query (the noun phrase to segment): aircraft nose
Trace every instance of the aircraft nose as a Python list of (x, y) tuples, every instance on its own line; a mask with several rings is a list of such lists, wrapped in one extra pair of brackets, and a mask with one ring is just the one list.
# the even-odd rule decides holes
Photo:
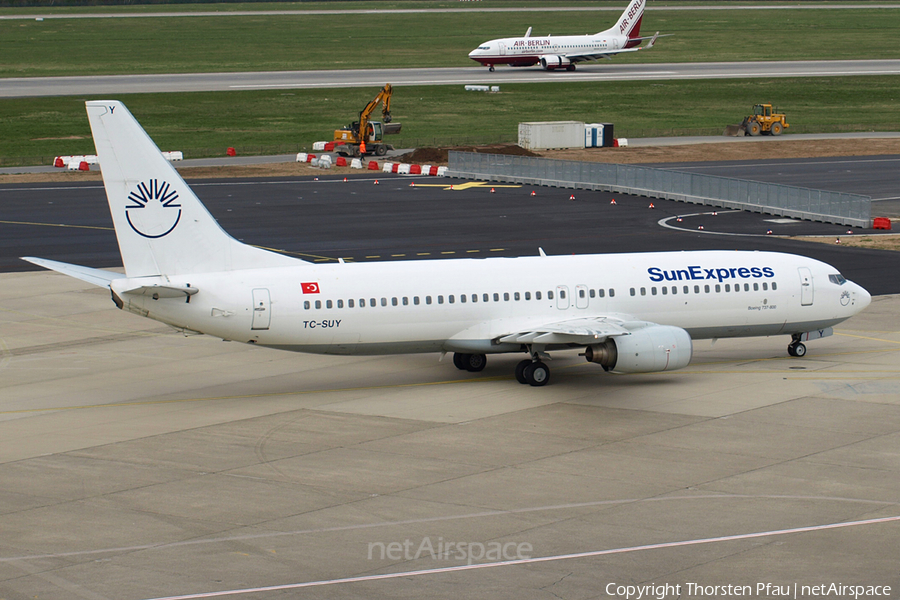
[(861, 286), (857, 286), (857, 301), (856, 301), (859, 311), (864, 310), (871, 302), (871, 297), (870, 293)]

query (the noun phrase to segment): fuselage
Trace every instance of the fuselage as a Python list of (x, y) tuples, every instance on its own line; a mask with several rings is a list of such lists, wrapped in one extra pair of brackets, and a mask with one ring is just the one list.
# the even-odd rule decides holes
[[(807, 257), (767, 252), (703, 251), (681, 252), (357, 263), (253, 269), (165, 278), (166, 285), (197, 287), (200, 291), (189, 299), (122, 294), (126, 309), (172, 325), (226, 339), (303, 352), (335, 354), (375, 354), (444, 351), (490, 353), (521, 351), (520, 345), (497, 342), (500, 337), (547, 323), (590, 317), (604, 318), (617, 316), (684, 328), (694, 339), (792, 334), (827, 328), (846, 320), (867, 306), (871, 298), (863, 288), (843, 278), (834, 267)], [(116, 280), (112, 286), (114, 292), (134, 281)]]
[(468, 57), (486, 66), (501, 64), (516, 66), (531, 66), (539, 63), (543, 57), (553, 56), (605, 54), (613, 54), (625, 48), (637, 46), (641, 40), (630, 40), (627, 36), (614, 34), (609, 30), (597, 34), (587, 35), (506, 38), (491, 40), (483, 43), (469, 53)]

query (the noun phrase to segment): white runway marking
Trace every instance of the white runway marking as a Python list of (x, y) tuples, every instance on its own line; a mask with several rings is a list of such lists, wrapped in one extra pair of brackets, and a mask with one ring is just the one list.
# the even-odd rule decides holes
[(886, 523), (900, 521), (900, 515), (881, 518), (821, 525), (700, 539), (679, 541), (620, 548), (506, 561), (392, 573), (306, 582), (253, 588), (249, 588), (194, 594), (153, 598), (148, 600), (190, 600), (231, 596), (271, 591), (278, 591), (317, 587), (347, 583), (369, 582), (382, 580), (494, 568), (508, 566), (541, 563), (643, 551), (750, 539), (799, 533)]

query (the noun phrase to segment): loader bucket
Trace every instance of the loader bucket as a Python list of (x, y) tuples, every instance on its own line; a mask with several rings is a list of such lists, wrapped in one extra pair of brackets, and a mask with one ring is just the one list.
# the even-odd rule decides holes
[(744, 134), (743, 124), (735, 124), (733, 125), (727, 125), (723, 133), (724, 136), (733, 136), (731, 137), (743, 136)]

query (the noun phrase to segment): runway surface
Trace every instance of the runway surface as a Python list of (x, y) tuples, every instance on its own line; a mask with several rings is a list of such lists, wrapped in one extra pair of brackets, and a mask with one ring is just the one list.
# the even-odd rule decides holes
[(697, 342), (691, 367), (669, 374), (613, 376), (567, 352), (553, 354), (554, 383), (541, 389), (518, 385), (511, 374), (517, 356), (492, 358), (482, 374), (462, 373), (436, 355), (355, 358), (297, 355), (176, 333), (161, 325), (115, 309), (106, 291), (51, 272), (0, 274), (0, 532), (0, 598), (135, 600), (154, 598), (378, 598), (624, 598), (626, 583), (682, 586), (666, 598), (700, 597), (687, 586), (751, 585), (754, 597), (771, 598), (758, 584), (900, 586), (895, 554), (900, 536), (900, 329), (900, 297), (880, 296), (865, 312), (835, 329), (837, 335), (810, 343), (806, 359), (788, 358), (782, 338)]
[(28, 78), (4, 78), (0, 87), (0, 98), (51, 96), (98, 96), (110, 94), (319, 88), (380, 87), (388, 80), (395, 86), (471, 84), (534, 83), (601, 81), (797, 77), (867, 75), (900, 75), (900, 60), (798, 61), (713, 63), (671, 63), (631, 65), (599, 63), (580, 66), (576, 72), (547, 72), (538, 67), (520, 68), (500, 67), (492, 74), (484, 67), (388, 69), (363, 70), (169, 74)]
[[(298, 355), (180, 333), (115, 308), (106, 290), (43, 270), (0, 275), (0, 598), (83, 598), (93, 600), (230, 597), (251, 599), (395, 597), (585, 598), (622, 597), (618, 585), (655, 583), (681, 587), (666, 598), (700, 596), (693, 586), (751, 585), (757, 597), (772, 597), (757, 585), (808, 586), (830, 583), (900, 587), (894, 552), (900, 539), (900, 295), (879, 295), (865, 312), (837, 328), (834, 336), (809, 343), (805, 359), (787, 357), (786, 337), (696, 342), (693, 363), (683, 371), (614, 377), (570, 352), (553, 353), (553, 383), (541, 389), (518, 385), (511, 374), (519, 355), (492, 357), (483, 373), (462, 373), (437, 354), (357, 358)], [(279, 248), (312, 262), (425, 259), (581, 252), (711, 248), (784, 250), (822, 258), (876, 294), (900, 293), (898, 254), (790, 241), (763, 232), (841, 234), (841, 227), (723, 211), (673, 218), (701, 207), (609, 194), (548, 188), (511, 187), (433, 178), (365, 176), (190, 182), (225, 230), (245, 242)], [(25, 253), (101, 267), (120, 264), (104, 192), (100, 183), (0, 186), (0, 270), (34, 268), (14, 258)]]
[[(510, 186), (434, 178), (410, 178), (378, 174), (353, 176), (345, 183), (342, 176), (323, 176), (317, 181), (312, 177), (274, 180), (214, 180), (190, 182), (193, 189), (227, 232), (243, 242), (279, 250), (315, 263), (343, 259), (353, 261), (536, 255), (539, 247), (552, 254), (709, 249), (770, 250), (804, 254), (830, 263), (874, 294), (900, 293), (900, 253), (794, 241), (776, 236), (826, 235), (829, 242), (848, 232), (844, 226), (798, 221), (780, 222), (775, 216), (721, 211), (713, 217), (711, 210), (693, 205), (600, 192), (575, 191), (576, 201), (569, 200), (572, 190)], [(0, 186), (0, 271), (34, 270), (19, 256), (36, 256), (97, 267), (121, 264), (103, 187), (97, 182), (79, 185), (47, 184)], [(658, 224), (665, 218), (696, 213), (680, 223), (670, 222), (674, 229)]]

